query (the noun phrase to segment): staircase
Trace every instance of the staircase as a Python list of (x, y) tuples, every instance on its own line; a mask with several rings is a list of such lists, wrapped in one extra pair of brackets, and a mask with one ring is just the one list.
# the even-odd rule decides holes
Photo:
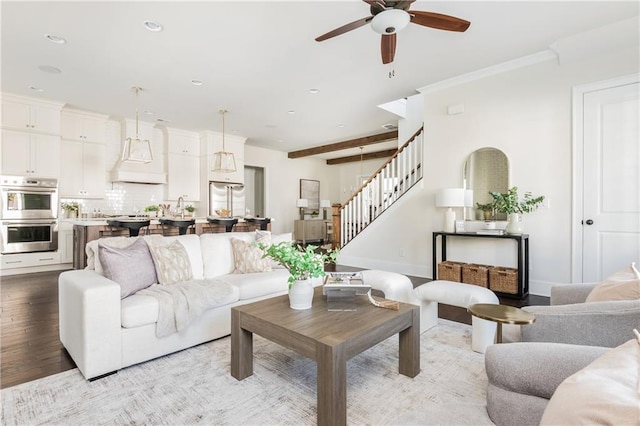
[(382, 166), (366, 181), (352, 197), (339, 207), (334, 207), (333, 216), (333, 236), (334, 246), (344, 247), (348, 243), (392, 205), (415, 184), (422, 179), (423, 140), (424, 128), (422, 127)]

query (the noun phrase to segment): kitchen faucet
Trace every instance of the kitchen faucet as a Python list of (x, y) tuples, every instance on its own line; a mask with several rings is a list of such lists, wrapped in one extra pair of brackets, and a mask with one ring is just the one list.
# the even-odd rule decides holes
[(182, 196), (181, 195), (178, 199), (178, 208), (180, 209), (181, 215), (181, 219), (184, 219), (184, 200)]

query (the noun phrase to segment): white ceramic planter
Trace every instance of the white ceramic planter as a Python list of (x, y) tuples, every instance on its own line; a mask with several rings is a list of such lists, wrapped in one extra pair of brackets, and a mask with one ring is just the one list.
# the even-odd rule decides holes
[(505, 229), (507, 233), (517, 235), (524, 234), (524, 229), (522, 223), (522, 215), (518, 213), (511, 213), (508, 217), (508, 223)]
[(303, 310), (311, 308), (314, 291), (313, 287), (310, 280), (296, 280), (291, 286), (289, 291), (289, 295), (290, 305), (291, 309), (299, 310)]

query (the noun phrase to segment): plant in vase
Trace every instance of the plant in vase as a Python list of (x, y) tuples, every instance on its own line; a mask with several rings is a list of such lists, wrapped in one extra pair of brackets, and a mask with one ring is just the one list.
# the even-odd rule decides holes
[(270, 258), (287, 269), (290, 275), (288, 279), (289, 289), (290, 307), (293, 309), (307, 309), (311, 307), (313, 295), (313, 287), (310, 279), (325, 276), (324, 265), (328, 263), (335, 263), (337, 257), (339, 253), (339, 249), (329, 250), (325, 252), (317, 252), (318, 247), (309, 245), (304, 248), (289, 241), (286, 241), (266, 246), (264, 243), (257, 243), (257, 247), (263, 251), (263, 258)]
[(60, 204), (65, 214), (65, 217), (70, 218), (77, 218), (78, 216), (79, 208), (79, 204), (76, 202), (64, 202)]
[(522, 234), (522, 229), (521, 223), (522, 219), (522, 214), (535, 211), (543, 203), (545, 196), (540, 196), (536, 197), (532, 196), (530, 192), (526, 192), (523, 199), (518, 198), (518, 187), (511, 187), (506, 193), (490, 192), (490, 195), (493, 196), (495, 209), (499, 212), (507, 214), (509, 218), (509, 222), (507, 226), (506, 231), (511, 234)]
[(146, 206), (144, 210), (146, 214), (150, 217), (156, 217), (158, 214), (159, 206), (157, 205), (149, 205), (151, 206)]
[(483, 212), (483, 219), (486, 220), (490, 220), (493, 218), (493, 214), (495, 207), (493, 203), (482, 204), (480, 203), (476, 203), (477, 209)]
[(185, 209), (186, 212), (188, 212), (188, 216), (193, 216), (195, 211), (195, 207), (192, 205), (186, 205), (184, 209)]

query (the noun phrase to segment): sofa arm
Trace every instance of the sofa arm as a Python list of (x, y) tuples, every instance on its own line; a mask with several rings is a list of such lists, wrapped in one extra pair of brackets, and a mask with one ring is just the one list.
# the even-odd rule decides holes
[(550, 296), (550, 305), (562, 305), (580, 303), (584, 303), (588, 295), (598, 283), (579, 283), (575, 284), (571, 284), (555, 285), (551, 287)]
[(488, 347), (485, 356), (485, 367), (488, 380), (487, 411), (492, 421), (497, 425), (538, 425), (548, 401), (562, 381), (586, 366), (609, 350), (605, 348), (551, 343), (533, 343), (529, 342), (492, 345)]
[(550, 342), (609, 347), (616, 347), (629, 340), (634, 328), (640, 328), (640, 300), (583, 303), (568, 305), (540, 306), (529, 306), (522, 309), (535, 315), (536, 319), (533, 324), (525, 325), (521, 328), (523, 342)]
[(59, 311), (59, 326), (60, 340), (69, 353), (84, 376), (88, 379), (94, 378), (117, 370), (121, 367), (122, 359), (120, 286), (116, 283), (91, 270), (74, 270), (60, 273), (58, 285)]

